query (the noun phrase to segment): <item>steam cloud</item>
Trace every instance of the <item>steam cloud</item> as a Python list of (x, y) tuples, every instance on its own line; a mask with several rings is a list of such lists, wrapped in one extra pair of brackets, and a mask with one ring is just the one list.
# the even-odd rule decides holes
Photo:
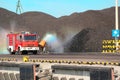
[(3, 54), (8, 54), (9, 52), (7, 50), (7, 38), (6, 35), (10, 32), (6, 30), (5, 29), (0, 27), (0, 53)]
[(1, 27), (0, 28), (0, 53), (3, 54), (9, 54), (8, 50), (7, 49), (7, 34), (11, 32), (14, 32), (15, 31), (16, 23), (13, 19), (11, 22), (10, 20), (10, 29), (11, 27), (10, 31), (7, 30)]
[(47, 33), (43, 39), (44, 40), (47, 42), (47, 46), (49, 47), (49, 51), (53, 52), (62, 53), (64, 52), (64, 49), (62, 43), (58, 37), (57, 37), (55, 33), (53, 34), (54, 33), (50, 34), (50, 32), (48, 35)]

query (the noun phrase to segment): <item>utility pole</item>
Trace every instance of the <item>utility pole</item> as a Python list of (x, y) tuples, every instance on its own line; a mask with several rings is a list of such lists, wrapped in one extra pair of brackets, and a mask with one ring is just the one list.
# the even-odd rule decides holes
[(118, 19), (118, 0), (116, 0), (116, 4), (115, 11), (115, 15), (116, 19), (115, 17), (116, 26), (116, 30), (119, 30), (119, 26)]
[(21, 14), (22, 10), (23, 10), (22, 6), (20, 2), (20, 0), (18, 0), (16, 8), (16, 12), (17, 14)]
[[(118, 14), (118, 0), (116, 0), (115, 3), (116, 3), (115, 12), (115, 29), (118, 30), (119, 30), (119, 25), (118, 21), (119, 23)], [(118, 37), (115, 37), (116, 43), (116, 51), (119, 49), (119, 47), (118, 49), (119, 44), (117, 40), (118, 40)], [(119, 35), (120, 35), (120, 34), (119, 33)]]

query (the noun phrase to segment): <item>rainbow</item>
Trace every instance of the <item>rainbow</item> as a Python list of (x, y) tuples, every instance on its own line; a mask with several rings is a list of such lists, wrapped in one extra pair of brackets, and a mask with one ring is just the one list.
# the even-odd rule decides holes
[(51, 44), (57, 41), (57, 38), (55, 34), (46, 34), (43, 39), (44, 40), (48, 43), (46, 44)]

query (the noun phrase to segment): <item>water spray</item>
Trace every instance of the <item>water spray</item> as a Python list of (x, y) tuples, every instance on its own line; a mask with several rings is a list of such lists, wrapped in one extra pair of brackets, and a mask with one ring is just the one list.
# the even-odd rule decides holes
[(63, 53), (64, 51), (64, 47), (63, 49), (62, 43), (58, 38), (56, 35), (56, 34), (47, 33), (44, 37), (43, 40), (44, 41), (46, 42), (47, 46), (49, 46), (52, 52)]

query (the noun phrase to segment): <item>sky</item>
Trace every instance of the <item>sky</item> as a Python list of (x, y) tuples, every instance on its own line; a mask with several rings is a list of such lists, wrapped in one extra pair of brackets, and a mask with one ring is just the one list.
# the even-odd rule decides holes
[[(46, 13), (51, 15), (55, 17), (59, 17), (72, 14), (72, 13), (77, 12), (83, 12), (89, 10), (99, 10), (112, 7), (115, 6), (115, 0), (21, 0), (21, 4), (23, 8), (23, 11), (21, 12), (33, 11), (37, 11)], [(0, 0), (0, 7), (7, 9), (11, 11), (16, 12), (16, 8), (17, 2), (19, 0)], [(120, 0), (119, 0), (119, 4), (120, 2)]]

